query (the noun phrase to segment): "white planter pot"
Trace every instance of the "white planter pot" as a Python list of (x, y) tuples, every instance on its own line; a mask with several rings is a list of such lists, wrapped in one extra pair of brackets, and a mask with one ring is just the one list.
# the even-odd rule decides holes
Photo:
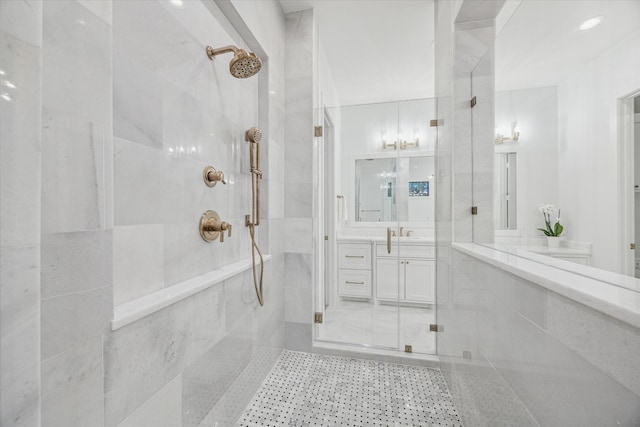
[(560, 247), (560, 237), (557, 237), (547, 236), (548, 247), (552, 248), (556, 248)]

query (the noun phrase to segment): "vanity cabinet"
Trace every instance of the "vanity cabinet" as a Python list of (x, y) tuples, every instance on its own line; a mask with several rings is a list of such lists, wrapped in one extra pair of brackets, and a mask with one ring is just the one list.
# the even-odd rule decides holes
[(402, 246), (401, 259), (397, 257), (398, 245), (392, 245), (391, 255), (387, 250), (386, 245), (376, 245), (376, 263), (375, 284), (377, 300), (390, 302), (431, 304), (435, 303), (435, 258), (434, 254), (435, 248), (431, 245), (420, 245)]
[(371, 243), (367, 242), (361, 243), (338, 243), (338, 293), (340, 297), (359, 298), (366, 298), (368, 299), (372, 297), (372, 268)]

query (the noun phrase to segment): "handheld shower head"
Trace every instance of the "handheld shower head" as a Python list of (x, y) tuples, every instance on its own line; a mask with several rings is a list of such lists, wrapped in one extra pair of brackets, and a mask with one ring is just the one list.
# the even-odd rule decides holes
[(261, 59), (254, 53), (248, 53), (244, 50), (233, 46), (228, 46), (216, 49), (214, 49), (210, 46), (207, 46), (206, 51), (208, 57), (212, 60), (214, 60), (215, 56), (226, 53), (233, 52), (234, 56), (229, 65), (231, 75), (237, 78), (247, 78), (256, 74), (260, 71), (262, 64)]
[(261, 141), (262, 137), (262, 132), (259, 128), (255, 127), (253, 127), (246, 131), (245, 137), (245, 141), (248, 141), (254, 143), (258, 143)]

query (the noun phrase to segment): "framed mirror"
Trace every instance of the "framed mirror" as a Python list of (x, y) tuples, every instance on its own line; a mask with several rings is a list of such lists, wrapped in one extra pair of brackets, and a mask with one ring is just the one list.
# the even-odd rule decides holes
[(399, 221), (425, 226), (433, 223), (434, 214), (435, 166), (433, 155), (427, 155), (423, 152), (397, 158), (395, 153), (370, 155), (366, 154), (353, 156), (351, 160), (351, 181), (353, 185), (353, 195), (348, 202), (352, 213), (349, 218), (351, 225), (370, 226), (376, 223), (385, 223)]

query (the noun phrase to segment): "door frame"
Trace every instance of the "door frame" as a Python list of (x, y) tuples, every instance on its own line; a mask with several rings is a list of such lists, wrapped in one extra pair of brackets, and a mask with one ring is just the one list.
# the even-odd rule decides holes
[(634, 131), (635, 122), (634, 105), (634, 98), (640, 95), (640, 89), (617, 100), (618, 163), (619, 221), (619, 238), (621, 254), (620, 259), (620, 273), (634, 277), (635, 265), (635, 251), (630, 249), (631, 243), (640, 244), (640, 242), (635, 242), (635, 196), (634, 183), (635, 165), (634, 154), (635, 150)]

